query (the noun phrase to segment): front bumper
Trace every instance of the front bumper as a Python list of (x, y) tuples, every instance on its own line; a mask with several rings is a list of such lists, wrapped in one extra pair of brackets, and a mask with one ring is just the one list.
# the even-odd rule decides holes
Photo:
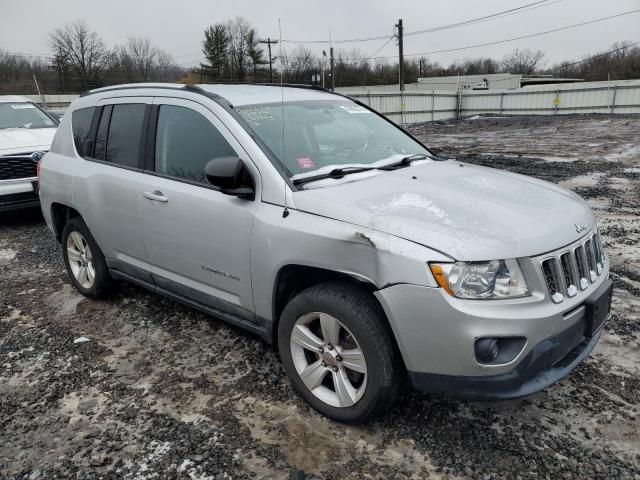
[[(611, 281), (607, 274), (600, 277), (587, 298), (563, 311), (546, 299), (533, 297), (502, 302), (478, 301), (461, 301), (450, 297), (439, 289), (409, 285), (397, 285), (381, 290), (376, 294), (387, 314), (414, 387), (424, 392), (434, 393), (443, 392), (469, 398), (515, 398), (525, 396), (545, 388), (566, 376), (593, 350), (602, 332), (602, 326), (588, 337), (588, 304), (610, 292)], [(483, 364), (476, 359), (474, 348), (475, 340), (485, 337), (520, 337), (526, 340), (520, 352), (507, 364)]]
[(36, 207), (40, 205), (39, 197), (36, 190), (37, 177), (30, 178), (11, 180), (4, 180), (0, 181), (0, 212), (20, 209), (25, 208)]

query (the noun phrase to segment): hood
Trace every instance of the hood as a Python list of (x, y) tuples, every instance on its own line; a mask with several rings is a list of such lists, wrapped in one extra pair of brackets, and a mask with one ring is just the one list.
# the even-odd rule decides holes
[(16, 129), (0, 129), (0, 155), (7, 155), (19, 153), (29, 153), (35, 151), (48, 151), (54, 136), (56, 132), (56, 128), (40, 128), (34, 129), (18, 128)]
[[(366, 227), (403, 238), (442, 252), (458, 260), (474, 261), (531, 256), (555, 250), (576, 240), (585, 234), (575, 224), (583, 224), (590, 230), (595, 226), (595, 219), (588, 205), (574, 193), (552, 184), (530, 177), (454, 161), (434, 161), (324, 188), (305, 190), (294, 193), (293, 200), (297, 209)], [(343, 179), (354, 179), (356, 173)]]

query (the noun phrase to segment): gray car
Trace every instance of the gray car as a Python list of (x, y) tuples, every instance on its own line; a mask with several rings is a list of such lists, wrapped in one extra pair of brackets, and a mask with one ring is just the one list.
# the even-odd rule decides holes
[(398, 126), (363, 105), (338, 94), (302, 86), (138, 84), (93, 90), (72, 103), (40, 168), (40, 199), (45, 219), (59, 241), (72, 282), (82, 294), (96, 299), (111, 292), (116, 279), (132, 282), (242, 327), (276, 346), (293, 386), (313, 408), (338, 421), (361, 422), (390, 408), (402, 386), (410, 385), (424, 392), (443, 392), (473, 398), (516, 398), (534, 393), (569, 374), (595, 347), (609, 314), (612, 281), (594, 216), (586, 203), (570, 191), (532, 178), (436, 157), (430, 150)]

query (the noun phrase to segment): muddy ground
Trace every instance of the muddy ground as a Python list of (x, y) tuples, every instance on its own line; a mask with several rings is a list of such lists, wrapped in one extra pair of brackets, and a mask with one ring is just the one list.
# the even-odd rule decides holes
[[(600, 222), (615, 281), (614, 315), (593, 355), (566, 380), (527, 399), (498, 403), (479, 403), (405, 394), (391, 413), (366, 427), (350, 427), (333, 423), (318, 415), (296, 396), (270, 348), (257, 339), (202, 314), (127, 284), (109, 301), (87, 301), (72, 289), (64, 269), (60, 249), (37, 211), (0, 217), (0, 478), (201, 478), (286, 478), (292, 469), (301, 469), (314, 478), (339, 479), (395, 478), (562, 479), (640, 479), (640, 117), (575, 116), (537, 118), (486, 118), (419, 125), (410, 128), (442, 155), (531, 175), (572, 188), (592, 205)], [(83, 335), (89, 342), (73, 343)]]

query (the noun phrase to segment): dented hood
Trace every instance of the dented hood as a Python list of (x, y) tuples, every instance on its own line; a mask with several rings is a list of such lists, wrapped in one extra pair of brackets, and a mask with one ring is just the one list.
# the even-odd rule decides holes
[(595, 219), (588, 205), (574, 193), (550, 183), (525, 176), (450, 160), (429, 162), (390, 172), (384, 172), (358, 179), (356, 174), (344, 177), (343, 183), (296, 192), (293, 199), (297, 209), (347, 222), (397, 236), (437, 250), (459, 260), (475, 261), (538, 255), (564, 246), (584, 235), (580, 225), (590, 229), (595, 226)]

